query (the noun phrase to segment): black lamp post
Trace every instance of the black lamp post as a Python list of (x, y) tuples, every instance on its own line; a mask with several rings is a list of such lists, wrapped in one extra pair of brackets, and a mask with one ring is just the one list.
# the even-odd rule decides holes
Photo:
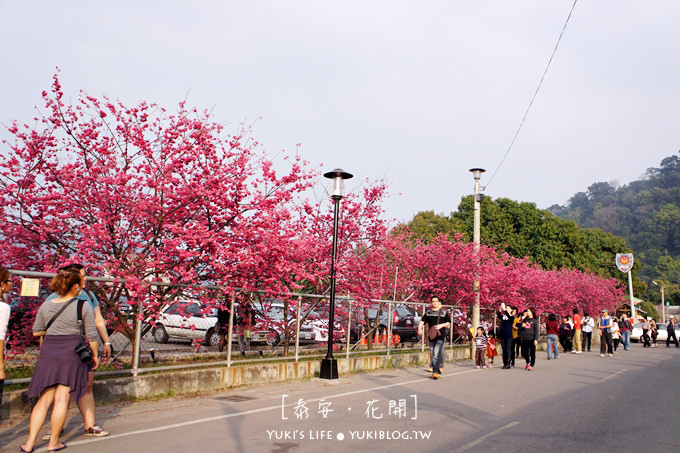
[(335, 264), (337, 253), (337, 245), (339, 214), (339, 205), (343, 195), (343, 180), (353, 178), (352, 174), (343, 171), (342, 169), (336, 168), (335, 170), (325, 173), (324, 177), (334, 180), (332, 198), (334, 205), (334, 217), (333, 234), (330, 281), (330, 299), (329, 316), (328, 339), (328, 347), (327, 356), (322, 360), (320, 372), (320, 378), (325, 379), (338, 379), (338, 371), (337, 360), (333, 357), (334, 323), (335, 301), (335, 283), (336, 279), (335, 270)]

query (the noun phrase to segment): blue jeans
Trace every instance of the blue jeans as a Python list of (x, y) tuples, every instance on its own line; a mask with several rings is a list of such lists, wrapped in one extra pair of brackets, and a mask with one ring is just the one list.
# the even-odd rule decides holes
[(630, 331), (624, 331), (626, 332), (621, 332), (623, 345), (625, 350), (629, 350), (630, 344)]
[(431, 360), (431, 365), (434, 373), (441, 373), (441, 367), (443, 364), (443, 353), (444, 339), (441, 335), (438, 339), (434, 340), (430, 340)]
[(557, 359), (559, 355), (558, 350), (558, 336), (555, 334), (550, 334), (548, 335), (547, 336), (547, 347), (548, 351), (547, 351), (549, 360), (551, 357), (552, 359), (551, 352), (554, 351), (554, 357)]

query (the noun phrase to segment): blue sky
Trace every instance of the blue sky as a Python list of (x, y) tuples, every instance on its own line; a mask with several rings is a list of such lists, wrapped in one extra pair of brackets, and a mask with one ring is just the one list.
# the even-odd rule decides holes
[(356, 190), (363, 181), (386, 178), (392, 194), (385, 205), (387, 217), (407, 221), (420, 210), (448, 213), (456, 209), (461, 197), (473, 191), (472, 167), (488, 169), (482, 180), (488, 196), (535, 202), (539, 208), (566, 203), (570, 196), (597, 181), (631, 182), (680, 149), (680, 59), (676, 58), (680, 43), (680, 1), (578, 1), (542, 88), (512, 149), (492, 181), (488, 181), (506, 152), (548, 61), (573, 1), (257, 1), (171, 1), (61, 2), (0, 0), (0, 41), (3, 69), (0, 73), (0, 124), (14, 119), (30, 124), (41, 102), (40, 93), (49, 87), (57, 66), (65, 92), (75, 99), (80, 88), (95, 96), (106, 95), (132, 105), (144, 99), (172, 109), (185, 97), (189, 105), (208, 109), (233, 132), (241, 122), (256, 122), (253, 135), (272, 156), (283, 149), (298, 152), (315, 167), (323, 164), (325, 170), (340, 167), (356, 175), (347, 188)]

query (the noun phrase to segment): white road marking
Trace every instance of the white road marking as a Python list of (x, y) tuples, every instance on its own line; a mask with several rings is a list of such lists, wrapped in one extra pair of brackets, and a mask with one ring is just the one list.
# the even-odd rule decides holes
[[(132, 436), (184, 427), (197, 424), (204, 423), (247, 415), (274, 410), (281, 409), (281, 404), (278, 405), (227, 414), (199, 419), (151, 428), (144, 429), (115, 434), (104, 437), (71, 441), (67, 443), (70, 445), (80, 445)], [(325, 400), (364, 393), (431, 380), (430, 377), (415, 379), (408, 381), (358, 390), (346, 392), (335, 395), (305, 400), (309, 402)], [(441, 377), (449, 377), (478, 371), (472, 368), (471, 370), (461, 371), (444, 375)], [(44, 448), (35, 451), (40, 452), (48, 450)], [(296, 404), (290, 404), (285, 407), (294, 407)]]
[(622, 369), (615, 373), (610, 375), (605, 378), (601, 380), (603, 382), (620, 374), (628, 370), (626, 369)]
[(473, 441), (466, 444), (461, 447), (456, 449), (456, 451), (465, 451), (470, 449), (476, 446), (481, 443), (488, 438), (500, 433), (520, 424), (521, 422), (515, 421), (501, 427), (495, 430), (484, 435)]

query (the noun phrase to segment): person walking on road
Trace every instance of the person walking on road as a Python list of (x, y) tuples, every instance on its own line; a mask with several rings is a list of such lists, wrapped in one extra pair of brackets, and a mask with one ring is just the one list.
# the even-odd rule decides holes
[(558, 342), (559, 324), (557, 321), (557, 316), (551, 313), (548, 317), (548, 320), (546, 321), (547, 343), (547, 359), (549, 360), (552, 358), (558, 359), (559, 355), (558, 346)]
[(430, 357), (432, 369), (432, 375), (429, 377), (435, 380), (441, 378), (441, 368), (443, 364), (443, 348), (447, 330), (451, 325), (451, 320), (446, 310), (442, 308), (442, 304), (440, 300), (437, 296), (431, 296), (431, 306), (427, 309), (418, 326), (418, 334), (423, 336), (423, 326), (428, 325), (427, 331), (430, 347)]
[(612, 318), (612, 326), (611, 333), (612, 331), (613, 350), (616, 355), (617, 351), (621, 336), (619, 324), (617, 318)]
[(511, 367), (513, 344), (513, 325), (516, 317), (512, 313), (512, 308), (504, 304), (506, 303), (501, 303), (499, 312), (498, 313), (498, 317), (500, 320), (500, 325), (499, 338), (502, 350), (503, 369), (510, 369)]
[(612, 319), (609, 315), (608, 310), (604, 309), (602, 315), (598, 320), (598, 324), (600, 339), (600, 356), (604, 358), (606, 353), (611, 357), (613, 357), (612, 344), (612, 334), (611, 330), (612, 326)]
[[(58, 451), (67, 447), (59, 440), (67, 415), (69, 402), (72, 397), (79, 403), (88, 391), (88, 371), (98, 368), (98, 339), (92, 307), (77, 298), (84, 286), (84, 278), (77, 269), (60, 270), (50, 284), (51, 289), (57, 293), (57, 297), (45, 301), (38, 310), (33, 327), (33, 334), (41, 338), (41, 345), (37, 363), (26, 393), (30, 399), (38, 398), (33, 408), (30, 418), (28, 440), (19, 448), (23, 452), (33, 452), (39, 431), (46, 419), (50, 406), (52, 406), (51, 423), (51, 434), (47, 446), (47, 451)], [(85, 338), (92, 350), (87, 363), (76, 350), (83, 343)]]
[(658, 329), (655, 320), (651, 320), (653, 321), (650, 321), (650, 334), (652, 341), (652, 347), (654, 348), (658, 348), (657, 338), (658, 336)]
[(571, 353), (580, 354), (583, 350), (582, 343), (582, 330), (583, 324), (582, 319), (583, 319), (579, 312), (578, 308), (574, 308), (573, 311), (574, 333), (574, 348)]
[(582, 327), (583, 339), (583, 350), (591, 351), (592, 335), (593, 330), (595, 325), (593, 318), (590, 317), (589, 313), (585, 312), (584, 315)]
[(621, 340), (625, 351), (628, 351), (630, 347), (630, 336), (632, 329), (631, 324), (626, 314), (623, 314), (619, 323), (619, 328), (621, 335)]
[[(91, 437), (101, 437), (108, 436), (109, 432), (102, 429), (96, 422), (96, 417), (95, 402), (93, 390), (94, 377), (95, 373), (93, 368), (88, 371), (88, 380), (87, 391), (77, 402), (79, 410), (83, 418), (84, 424), (84, 435)], [(112, 354), (111, 341), (108, 334), (105, 321), (101, 312), (99, 301), (93, 293), (85, 288), (84, 283), (77, 298), (84, 301), (92, 308), (96, 330), (103, 343), (104, 358), (109, 358)], [(64, 271), (73, 270), (79, 272), (85, 281), (86, 273), (85, 267), (79, 263), (73, 263), (59, 269), (60, 272)], [(42, 438), (43, 442), (49, 440), (52, 432), (48, 431)], [(48, 301), (58, 297), (58, 293), (51, 293), (47, 299)]]
[(474, 340), (475, 344), (475, 368), (486, 368), (485, 360), (488, 343), (488, 339), (485, 334), (484, 328), (478, 327), (476, 336)]
[(647, 318), (642, 320), (641, 325), (643, 333), (642, 335), (643, 347), (644, 348), (651, 347), (651, 343), (649, 333), (651, 325), (651, 317), (647, 317)]
[(522, 343), (522, 354), (526, 362), (525, 370), (532, 371), (535, 364), (535, 356), (539, 338), (539, 328), (538, 321), (534, 318), (533, 309), (529, 308), (525, 310), (521, 323), (520, 335)]
[(572, 327), (569, 321), (567, 316), (564, 316), (562, 322), (559, 327), (559, 341), (563, 348), (564, 353), (570, 352), (572, 347), (571, 339), (572, 335)]
[(518, 306), (513, 307), (511, 312), (514, 317), (513, 326), (513, 342), (511, 352), (511, 367), (514, 369), (517, 357), (520, 357), (521, 349), (521, 341), (519, 337), (520, 319)]
[(671, 336), (672, 337), (676, 348), (680, 347), (677, 337), (675, 333), (675, 329), (677, 328), (677, 323), (676, 323), (674, 315), (671, 315), (669, 321), (667, 325), (667, 329), (668, 335), (667, 333), (666, 347), (670, 347)]

